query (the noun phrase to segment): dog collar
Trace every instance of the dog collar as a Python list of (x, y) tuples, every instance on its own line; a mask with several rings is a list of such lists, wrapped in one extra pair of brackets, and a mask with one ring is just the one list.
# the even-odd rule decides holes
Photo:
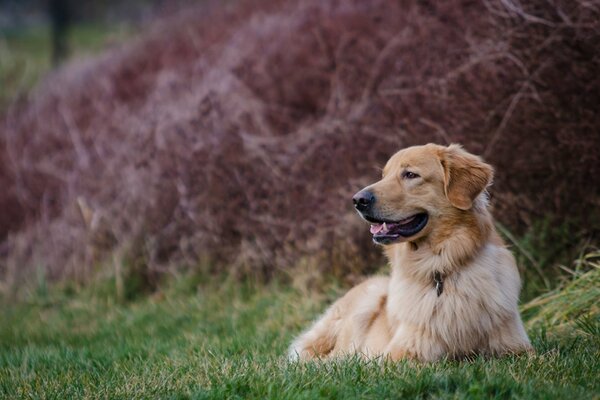
[(441, 273), (437, 271), (435, 271), (434, 274), (434, 283), (436, 291), (438, 297), (442, 294), (443, 290), (443, 281)]

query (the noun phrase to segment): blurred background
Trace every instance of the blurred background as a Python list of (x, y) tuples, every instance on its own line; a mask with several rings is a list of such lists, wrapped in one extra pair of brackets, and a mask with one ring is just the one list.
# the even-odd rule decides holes
[(25, 292), (18, 289), (46, 282), (74, 282), (79, 286), (99, 277), (115, 279), (118, 297), (155, 291), (167, 277), (191, 271), (264, 281), (274, 278), (315, 286), (324, 275), (350, 285), (385, 265), (379, 249), (372, 245), (367, 228), (354, 213), (350, 199), (356, 190), (377, 179), (386, 160), (399, 148), (423, 143), (459, 143), (497, 167), (491, 197), (498, 228), (518, 257), (529, 298), (555, 287), (567, 270), (576, 269), (571, 260), (596, 248), (600, 226), (600, 4), (593, 1), (498, 0), (404, 1), (194, 1), (136, 0), (130, 1), (0, 0), (0, 292), (9, 297)]
[(71, 0), (1, 0), (0, 5), (0, 32), (2, 39), (1, 55), (2, 91), (0, 100), (5, 104), (21, 92), (30, 88), (47, 71), (72, 57), (82, 57), (93, 54), (119, 43), (132, 36), (150, 22), (175, 12), (194, 3), (190, 1), (135, 0), (124, 2), (108, 0), (90, 1), (84, 3)]

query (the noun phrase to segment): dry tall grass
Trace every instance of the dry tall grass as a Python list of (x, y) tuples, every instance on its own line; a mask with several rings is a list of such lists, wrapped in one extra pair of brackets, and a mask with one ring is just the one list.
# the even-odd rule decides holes
[(127, 260), (148, 279), (174, 265), (194, 265), (200, 261), (260, 275), (306, 262), (341, 275), (373, 264), (379, 256), (368, 237), (368, 231), (353, 213), (350, 200), (352, 193), (378, 176), (378, 169), (397, 148), (432, 141), (440, 143), (460, 142), (498, 167), (493, 193), (497, 216), (512, 227), (523, 227), (540, 216), (585, 217), (600, 203), (600, 112), (600, 3), (596, 1), (530, 1), (526, 7), (515, 0), (412, 2), (308, 0), (303, 2), (273, 1), (239, 5), (230, 9), (201, 9), (159, 24), (136, 42), (101, 57), (64, 68), (7, 113), (0, 128), (0, 205), (5, 211), (0, 227), (5, 238), (0, 250), (0, 270), (7, 285), (14, 286), (38, 267), (50, 277), (87, 277), (95, 264), (109, 253)]
[(530, 301), (521, 308), (524, 313), (534, 315), (527, 320), (530, 327), (552, 327), (557, 332), (575, 328), (584, 333), (594, 334), (600, 338), (600, 306), (598, 301), (600, 297), (600, 251), (596, 250), (582, 255), (569, 270), (571, 276), (561, 286)]

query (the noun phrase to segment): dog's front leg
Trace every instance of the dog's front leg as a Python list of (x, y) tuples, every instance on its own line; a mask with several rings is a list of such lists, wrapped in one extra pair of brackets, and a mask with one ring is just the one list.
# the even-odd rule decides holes
[(430, 337), (421, 330), (406, 324), (400, 324), (396, 330), (393, 337), (387, 347), (385, 353), (390, 359), (395, 361), (403, 359), (414, 359), (422, 361), (434, 361), (444, 357), (444, 350), (441, 344), (436, 340)]

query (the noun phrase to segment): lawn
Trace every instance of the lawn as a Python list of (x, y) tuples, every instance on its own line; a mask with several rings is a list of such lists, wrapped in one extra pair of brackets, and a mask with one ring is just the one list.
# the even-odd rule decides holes
[(266, 285), (233, 283), (214, 279), (209, 283), (186, 278), (175, 281), (157, 293), (125, 302), (115, 302), (113, 293), (102, 285), (79, 290), (41, 288), (26, 301), (9, 302), (5, 299), (1, 309), (0, 342), (0, 398), (292, 398), (507, 398), (542, 399), (553, 398), (598, 399), (600, 394), (600, 337), (598, 321), (593, 321), (586, 331), (562, 328), (556, 331), (538, 324), (530, 333), (537, 355), (496, 359), (477, 359), (463, 362), (445, 361), (433, 364), (424, 364), (408, 361), (395, 363), (378, 361), (368, 362), (354, 359), (302, 364), (288, 364), (283, 356), (290, 339), (343, 290), (334, 286), (314, 292), (300, 290), (274, 282)]

